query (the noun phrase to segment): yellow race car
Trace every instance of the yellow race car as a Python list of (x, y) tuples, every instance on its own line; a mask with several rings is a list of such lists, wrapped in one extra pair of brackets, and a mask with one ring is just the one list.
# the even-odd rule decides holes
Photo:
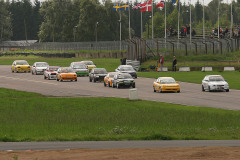
[(30, 72), (31, 69), (30, 66), (26, 60), (15, 60), (12, 65), (11, 70), (13, 72)]
[(180, 87), (178, 83), (178, 82), (175, 81), (174, 78), (170, 77), (159, 77), (158, 79), (153, 82), (153, 88), (154, 92), (168, 92), (172, 91), (170, 92), (175, 92), (180, 93)]

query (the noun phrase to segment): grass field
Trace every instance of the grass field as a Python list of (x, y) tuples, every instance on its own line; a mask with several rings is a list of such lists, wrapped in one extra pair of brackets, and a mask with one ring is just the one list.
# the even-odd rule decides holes
[(39, 94), (22, 92), (18, 91), (0, 88), (0, 141), (64, 141), (69, 140), (73, 141), (78, 140), (143, 140), (202, 139), (240, 139), (240, 112), (219, 109), (194, 107), (148, 101), (129, 101), (128, 99), (114, 98), (64, 98), (46, 97)]

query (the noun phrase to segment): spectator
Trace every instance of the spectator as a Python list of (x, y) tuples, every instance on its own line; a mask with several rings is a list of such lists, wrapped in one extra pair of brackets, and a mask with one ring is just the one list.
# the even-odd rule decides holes
[(176, 68), (177, 62), (175, 55), (173, 58), (172, 68), (173, 69), (171, 70), (176, 72)]
[(196, 32), (193, 28), (192, 30), (192, 34), (191, 32), (192, 36), (194, 36), (196, 35)]
[(158, 67), (159, 65), (158, 69), (160, 66), (160, 71), (164, 71), (163, 70), (164, 59), (162, 55), (160, 55), (160, 58), (158, 62), (159, 63)]
[(190, 33), (190, 25), (188, 24), (186, 26), (188, 36)]

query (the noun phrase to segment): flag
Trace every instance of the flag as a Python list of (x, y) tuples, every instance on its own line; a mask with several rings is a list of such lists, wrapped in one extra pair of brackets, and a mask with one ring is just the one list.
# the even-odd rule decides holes
[(152, 0), (150, 0), (142, 4), (141, 5), (141, 10), (139, 11), (143, 12), (147, 11), (151, 11), (152, 4)]
[(120, 9), (120, 4), (119, 3), (115, 3), (112, 9), (114, 11), (119, 11)]
[(172, 0), (172, 4), (178, 4), (179, 0)]
[(120, 10), (128, 11), (129, 7), (129, 5), (127, 1), (126, 3), (124, 3), (120, 6)]
[(132, 9), (140, 9), (141, 8), (141, 4), (140, 3), (137, 5), (132, 7)]
[(164, 1), (162, 0), (155, 6), (158, 8), (164, 8)]

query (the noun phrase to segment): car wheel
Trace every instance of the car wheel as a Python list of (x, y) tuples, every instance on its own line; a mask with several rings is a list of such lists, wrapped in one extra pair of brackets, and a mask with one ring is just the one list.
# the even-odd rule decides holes
[(211, 92), (210, 86), (208, 86), (208, 91)]
[(162, 90), (160, 86), (159, 91), (159, 93), (162, 93)]
[(226, 89), (226, 92), (229, 92), (229, 89)]
[(110, 85), (110, 82), (108, 82), (108, 87), (112, 87)]
[(137, 87), (134, 85), (136, 84), (132, 85), (132, 89), (133, 88)]
[(77, 82), (77, 78), (76, 77), (75, 82)]
[(117, 87), (118, 90), (120, 87), (118, 82), (116, 87)]
[(176, 92), (179, 93), (180, 93), (180, 89), (179, 91)]
[(202, 86), (202, 91), (205, 91), (203, 84)]
[(154, 85), (153, 88), (154, 92), (156, 92)]

